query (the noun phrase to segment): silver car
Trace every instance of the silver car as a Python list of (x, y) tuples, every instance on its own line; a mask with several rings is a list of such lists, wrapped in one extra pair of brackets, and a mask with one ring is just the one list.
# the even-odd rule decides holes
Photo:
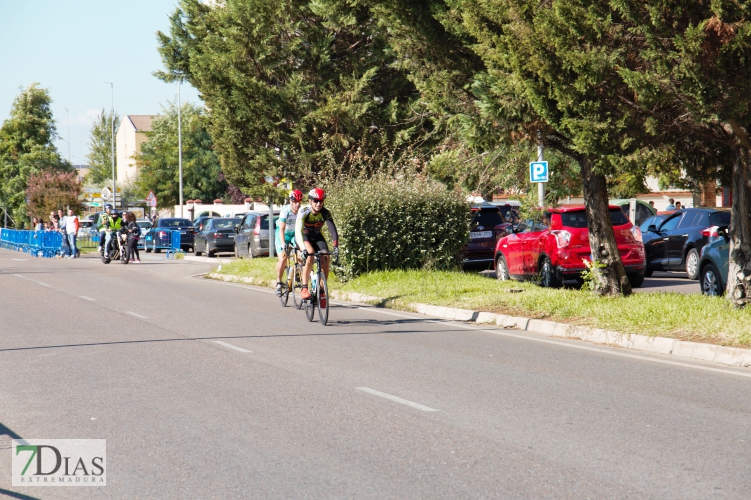
[[(268, 212), (257, 212), (253, 211), (244, 215), (240, 223), (236, 228), (236, 234), (234, 245), (234, 251), (235, 257), (242, 258), (252, 258), (269, 255), (269, 226), (268, 222), (269, 216)], [(274, 214), (274, 227), (280, 211), (275, 211)]]

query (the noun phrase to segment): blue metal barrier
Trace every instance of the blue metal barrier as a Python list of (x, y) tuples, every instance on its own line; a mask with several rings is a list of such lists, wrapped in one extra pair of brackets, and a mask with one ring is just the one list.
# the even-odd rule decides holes
[(55, 231), (43, 231), (17, 230), (4, 228), (0, 230), (0, 248), (2, 248), (27, 253), (32, 256), (52, 258), (63, 253), (63, 235)]
[(174, 258), (177, 252), (183, 252), (181, 248), (181, 231), (177, 230), (172, 230), (170, 236), (170, 247), (166, 253), (167, 258)]

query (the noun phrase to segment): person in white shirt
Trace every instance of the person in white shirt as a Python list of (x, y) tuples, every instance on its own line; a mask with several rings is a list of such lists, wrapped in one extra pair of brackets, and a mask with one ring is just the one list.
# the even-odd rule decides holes
[(64, 218), (65, 222), (64, 229), (65, 227), (66, 236), (69, 244), (70, 252), (69, 258), (75, 258), (78, 256), (78, 252), (76, 244), (76, 238), (79, 227), (79, 221), (77, 216), (75, 216), (73, 210), (69, 209), (68, 212), (68, 216)]

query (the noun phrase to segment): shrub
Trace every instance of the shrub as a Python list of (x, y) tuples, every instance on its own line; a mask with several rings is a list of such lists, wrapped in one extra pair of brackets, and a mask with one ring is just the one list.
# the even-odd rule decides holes
[(326, 205), (332, 213), (339, 232), (340, 264), (336, 270), (342, 279), (352, 278), (362, 273), (379, 270), (410, 269), (451, 269), (459, 265), (459, 253), (468, 240), (470, 209), (460, 192), (448, 190), (444, 185), (413, 172), (402, 171), (396, 174), (383, 172), (369, 178), (344, 176), (326, 183), (328, 191)]

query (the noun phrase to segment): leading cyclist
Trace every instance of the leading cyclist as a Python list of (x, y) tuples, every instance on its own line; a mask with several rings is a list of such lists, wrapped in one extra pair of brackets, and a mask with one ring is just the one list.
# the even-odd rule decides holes
[[(299, 248), (304, 248), (308, 255), (302, 275), (302, 283), (301, 298), (305, 300), (310, 299), (310, 295), (307, 282), (314, 263), (312, 254), (317, 251), (325, 254), (329, 253), (327, 244), (321, 232), (322, 226), (326, 224), (334, 246), (334, 256), (338, 257), (338, 234), (330, 212), (324, 207), (325, 193), (322, 188), (314, 188), (308, 194), (309, 205), (301, 210), (297, 216), (295, 236)], [(320, 259), (322, 268), (327, 281), (329, 274), (329, 255), (322, 255)]]
[(282, 208), (277, 221), (277, 228), (275, 238), (275, 245), (278, 257), (277, 270), (277, 274), (278, 280), (276, 286), (276, 295), (281, 297), (282, 291), (282, 275), (285, 265), (286, 259), (290, 257), (286, 252), (287, 246), (294, 243), (295, 235), (297, 215), (300, 209), (304, 193), (298, 190), (292, 190), (289, 195), (289, 204)]

